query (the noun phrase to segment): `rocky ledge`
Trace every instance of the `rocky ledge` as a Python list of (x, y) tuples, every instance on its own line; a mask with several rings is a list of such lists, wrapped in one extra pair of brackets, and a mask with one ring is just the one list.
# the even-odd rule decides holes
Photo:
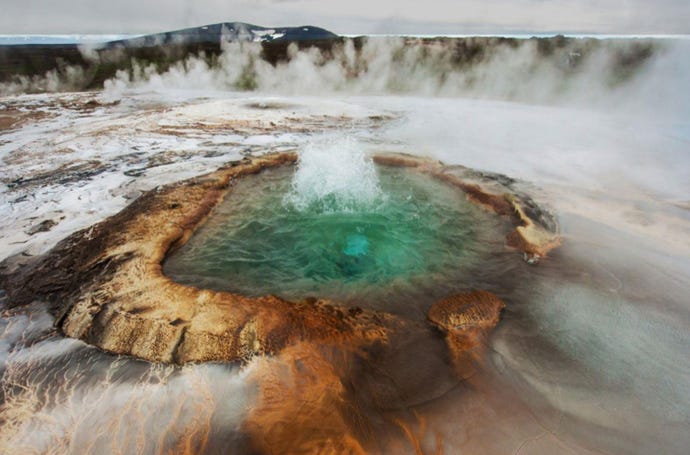
[[(282, 153), (239, 161), (206, 175), (155, 189), (143, 195), (119, 213), (91, 227), (69, 236), (42, 257), (22, 260), (11, 258), (0, 264), (0, 286), (6, 293), (10, 307), (41, 301), (48, 303), (62, 332), (110, 352), (133, 356), (153, 362), (177, 363), (213, 361), (244, 361), (259, 354), (277, 354), (288, 346), (301, 342), (342, 345), (354, 348), (385, 344), (392, 337), (412, 329), (419, 324), (390, 314), (346, 307), (316, 298), (293, 303), (274, 296), (251, 298), (240, 295), (195, 288), (176, 283), (162, 273), (162, 262), (168, 253), (186, 242), (222, 199), (231, 192), (238, 179), (270, 167), (295, 164), (297, 153)], [(508, 237), (507, 244), (533, 257), (543, 256), (560, 242), (554, 224), (534, 209), (534, 204), (516, 194), (491, 191), (463, 168), (464, 175), (438, 162), (406, 155), (388, 154), (374, 157), (378, 164), (405, 166), (428, 172), (459, 187), (473, 200), (511, 220), (516, 228)], [(482, 333), (488, 333), (497, 323), (503, 304), (497, 297), (483, 291), (450, 297), (434, 305), (429, 314), (430, 322), (446, 333), (451, 353), (472, 348)]]

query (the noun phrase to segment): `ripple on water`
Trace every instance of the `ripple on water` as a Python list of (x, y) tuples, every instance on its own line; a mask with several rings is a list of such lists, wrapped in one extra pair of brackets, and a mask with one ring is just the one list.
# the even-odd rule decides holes
[(287, 168), (266, 170), (259, 175), (241, 180), (211, 218), (182, 248), (171, 255), (164, 264), (164, 272), (181, 283), (254, 296), (273, 294), (289, 299), (317, 296), (387, 310), (410, 299), (419, 306), (419, 298), (430, 301), (445, 296), (450, 288), (464, 289), (472, 282), (468, 276), (480, 267), (489, 271), (492, 258), (503, 250), (504, 221), (469, 201), (463, 192), (430, 176), (408, 169), (378, 167), (382, 196), (375, 201), (331, 211), (323, 203), (297, 207), (285, 195), (290, 193), (294, 169)]

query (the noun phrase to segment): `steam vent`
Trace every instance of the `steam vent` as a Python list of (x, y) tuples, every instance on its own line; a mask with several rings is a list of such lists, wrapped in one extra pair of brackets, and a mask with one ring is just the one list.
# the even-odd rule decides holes
[(404, 315), (419, 310), (420, 302), (430, 310), (430, 323), (446, 334), (450, 350), (457, 354), (459, 338), (463, 349), (473, 348), (478, 335), (492, 330), (505, 303), (486, 291), (443, 295), (459, 281), (468, 280), (504, 236), (499, 248), (511, 247), (523, 253), (530, 262), (544, 256), (560, 242), (554, 231), (527, 215), (531, 203), (466, 168), (446, 168), (440, 163), (406, 155), (377, 155), (373, 159), (385, 179), (363, 212), (350, 201), (331, 201), (333, 211), (324, 206), (300, 208), (302, 201), (290, 200), (290, 177), (298, 157), (296, 153), (284, 153), (240, 161), (205, 176), (162, 187), (145, 194), (120, 213), (66, 239), (41, 259), (16, 267), (2, 278), (11, 303), (18, 305), (38, 299), (50, 301), (62, 332), (105, 350), (155, 362), (176, 363), (215, 361), (244, 361), (261, 354), (275, 355), (298, 342), (343, 346), (354, 349), (388, 343), (409, 331), (419, 330), (419, 322)]

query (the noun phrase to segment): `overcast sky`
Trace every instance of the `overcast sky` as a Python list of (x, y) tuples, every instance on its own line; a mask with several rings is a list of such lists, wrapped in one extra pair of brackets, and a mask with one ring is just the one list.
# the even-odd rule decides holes
[(0, 34), (137, 33), (149, 33), (226, 21), (239, 21), (268, 26), (297, 25), (316, 25), (343, 34), (403, 33), (428, 34), (551, 32), (630, 34), (650, 33), (655, 34), (690, 33), (690, 0), (410, 0), (125, 0), (0, 0)]

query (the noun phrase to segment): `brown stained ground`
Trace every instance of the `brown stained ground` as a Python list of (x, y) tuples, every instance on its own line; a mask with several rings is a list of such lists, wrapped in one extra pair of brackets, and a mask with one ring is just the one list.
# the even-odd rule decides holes
[(343, 371), (344, 359), (332, 359), (309, 343), (298, 343), (288, 347), (275, 359), (262, 359), (263, 365), (258, 365), (252, 378), (259, 386), (259, 397), (242, 429), (250, 436), (251, 447), (256, 453), (325, 454), (363, 455), (372, 452), (370, 422), (348, 389), (346, 379), (350, 372)]
[(6, 107), (0, 110), (0, 132), (3, 132), (19, 128), (26, 124), (36, 122), (51, 117), (51, 114), (41, 111), (29, 111), (10, 107)]
[(486, 337), (499, 322), (501, 312), (505, 306), (504, 302), (492, 293), (481, 290), (474, 291), (450, 296), (435, 303), (429, 310), (427, 314), (428, 320), (442, 331), (445, 335), (451, 359), (458, 375), (465, 377), (468, 373), (468, 365), (475, 350), (483, 345)]
[(62, 99), (57, 99), (56, 105), (51, 105), (44, 101), (40, 100), (33, 100), (29, 102), (19, 99), (5, 98), (0, 106), (0, 132), (4, 132), (16, 129), (28, 124), (55, 117), (57, 116), (59, 111), (66, 109), (84, 114), (89, 114), (100, 108), (109, 108), (119, 104), (119, 101), (109, 102), (102, 102), (95, 98), (81, 99), (74, 99), (68, 96)]

